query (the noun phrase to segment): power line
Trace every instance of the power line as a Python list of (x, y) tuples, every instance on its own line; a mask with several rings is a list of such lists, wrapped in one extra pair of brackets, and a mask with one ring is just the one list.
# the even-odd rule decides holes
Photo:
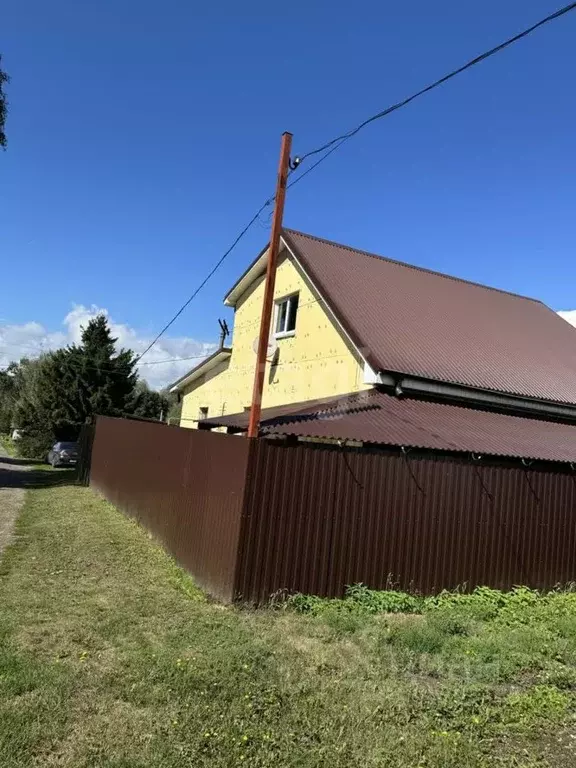
[(399, 102), (366, 119), (353, 129), (300, 156), (298, 165), (311, 156), (330, 150), (312, 166), (308, 170), (297, 177), (289, 186), (291, 186), (308, 174), (346, 141), (354, 136), (371, 123), (382, 118), (399, 109), (465, 71), (508, 47), (514, 43), (529, 35), (542, 26), (568, 13), (576, 8), (576, 1), (551, 14), (524, 30), (491, 49), (472, 59), (462, 66), (456, 69)]
[(231, 245), (214, 266), (205, 278), (186, 301), (141, 354), (136, 359), (136, 364), (150, 350), (188, 306), (204, 286), (215, 273), (224, 261), (248, 231), (259, 218), (262, 211), (274, 201), (274, 195), (266, 200), (235, 239)]
[(176, 358), (171, 358), (161, 360), (145, 362), (138, 362), (138, 357), (135, 361), (135, 364), (142, 365), (152, 365), (168, 363), (172, 363), (191, 360), (200, 359), (206, 358), (210, 354), (209, 352), (204, 354), (184, 357)]
[(305, 171), (297, 176), (296, 178), (287, 185), (287, 189), (291, 188), (309, 174), (319, 165), (330, 155), (338, 149), (345, 140), (343, 139), (334, 145)]
[[(333, 354), (331, 355), (324, 355), (297, 360), (278, 361), (266, 360), (272, 369), (299, 367), (307, 363), (315, 363), (331, 359), (347, 359), (347, 354)], [(84, 370), (94, 370), (107, 375), (112, 375), (125, 376), (125, 371), (120, 371), (107, 367), (103, 364), (98, 366), (82, 363), (82, 361), (73, 361), (79, 364), (76, 366), (79, 374)], [(234, 366), (233, 372), (237, 374), (244, 371), (253, 370), (253, 364)], [(167, 363), (172, 361), (163, 361)]]
[[(201, 360), (207, 358), (212, 352), (207, 352), (202, 354), (175, 358), (169, 358), (151, 361), (138, 362), (138, 358), (134, 359), (136, 365), (144, 366), (173, 363), (194, 360)], [(50, 349), (39, 349), (37, 346), (20, 343), (15, 344), (7, 343), (8, 346), (17, 346), (21, 348), (27, 347), (42, 354), (48, 354), (67, 348), (65, 347), (57, 347)], [(300, 310), (312, 304), (323, 303), (325, 299), (319, 298), (315, 298), (303, 303), (299, 304), (298, 309)], [(242, 329), (244, 330), (255, 325), (259, 325), (261, 320), (257, 319), (246, 323), (242, 323)], [(102, 364), (99, 366), (87, 366), (85, 367), (101, 370), (106, 369), (106, 365)], [(40, 358), (37, 357), (28, 359), (36, 360)], [(135, 351), (129, 349), (125, 351)]]
[[(53, 353), (68, 347), (65, 346), (46, 348), (42, 348), (36, 345), (21, 343), (2, 342), (9, 347), (16, 347), (22, 349), (28, 349), (40, 353), (40, 355)], [(200, 359), (207, 357), (211, 352), (206, 353), (192, 356), (188, 356), (177, 358), (170, 358), (159, 360), (143, 362), (138, 362), (139, 357), (134, 360), (139, 365), (152, 365)], [(131, 351), (136, 354), (134, 350), (128, 349), (124, 351)], [(33, 360), (37, 358), (27, 358)]]
[[(267, 364), (271, 369), (292, 368), (302, 366), (307, 363), (315, 363), (331, 359), (338, 359), (345, 360), (349, 359), (349, 355), (345, 353), (340, 354), (323, 355), (315, 357), (306, 358), (298, 360), (290, 360), (274, 362), (273, 358), (267, 358)], [(246, 371), (253, 370), (253, 364), (247, 363), (248, 364), (234, 366), (231, 370), (232, 374), (237, 374)]]
[[(331, 140), (323, 145), (306, 153), (298, 158), (298, 166), (306, 159), (316, 154), (325, 153), (308, 169), (288, 184), (288, 188), (294, 186), (314, 169), (346, 141), (355, 135), (369, 124), (403, 107), (424, 94), (438, 87), (452, 78), (527, 36), (545, 24), (564, 15), (576, 7), (575, 1), (505, 41), (471, 60), (464, 65), (401, 101), (370, 117), (348, 132)], [(265, 201), (217, 262), (212, 269), (190, 296), (166, 324), (143, 352), (134, 361), (138, 364), (141, 359), (157, 342), (189, 305), (215, 273), (224, 261), (256, 221), (260, 221), (260, 213), (274, 201), (274, 195)]]
[[(175, 363), (184, 361), (204, 359), (210, 355), (208, 354), (162, 360), (139, 363), (139, 365), (152, 365), (170, 363)], [(92, 365), (78, 361), (79, 365), (83, 368), (118, 375), (124, 375), (124, 372), (119, 372), (103, 363), (99, 365)], [(31, 361), (40, 360), (39, 356), (34, 358), (26, 358)], [(7, 367), (0, 370), (5, 371), (9, 369)], [(51, 350), (55, 352), (59, 350)]]

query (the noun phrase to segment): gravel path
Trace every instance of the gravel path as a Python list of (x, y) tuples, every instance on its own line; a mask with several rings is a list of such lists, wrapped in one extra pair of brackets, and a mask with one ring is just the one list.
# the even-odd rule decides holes
[(9, 457), (0, 445), (0, 555), (5, 547), (9, 544), (12, 537), (15, 521), (24, 501), (25, 491), (22, 481), (22, 473), (30, 470), (30, 466)]

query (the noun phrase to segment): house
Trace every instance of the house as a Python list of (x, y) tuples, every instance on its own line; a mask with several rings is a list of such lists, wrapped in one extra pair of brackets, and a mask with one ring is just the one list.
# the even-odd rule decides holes
[(183, 396), (183, 425), (200, 429), (173, 429), (157, 423), (99, 418), (96, 428), (91, 482), (105, 496), (148, 525), (206, 588), (223, 599), (265, 603), (271, 596), (295, 592), (341, 597), (347, 585), (362, 583), (376, 589), (396, 587), (425, 594), (484, 585), (504, 590), (520, 584), (542, 590), (576, 580), (576, 330), (541, 302), (401, 263), (287, 229), (282, 234), (272, 330), (258, 440), (244, 440), (212, 430), (243, 434), (247, 430), (267, 254), (266, 248), (229, 291), (224, 301), (235, 310), (233, 338), (172, 386)]
[[(419, 444), (391, 428), (390, 418), (406, 432), (409, 424), (418, 431), (421, 446), (446, 450), (484, 450), (494, 443), (494, 454), (531, 456), (543, 441), (554, 442), (557, 422), (576, 423), (576, 330), (540, 301), (406, 264), (285, 228), (282, 233), (275, 290), (274, 314), (263, 396), (262, 429), (274, 433), (285, 433), (288, 421), (294, 435), (389, 443), (393, 432), (395, 445)], [(224, 303), (235, 311), (231, 346), (223, 346), (171, 386), (183, 399), (181, 426), (221, 427), (231, 432), (245, 430), (251, 397), (267, 255), (266, 247), (227, 293)], [(487, 417), (485, 411), (523, 419), (524, 427), (531, 435), (524, 452), (498, 448), (498, 437), (517, 434), (505, 418)], [(466, 424), (491, 434), (486, 440), (466, 440)], [(461, 443), (445, 425), (457, 422)], [(386, 413), (383, 423), (374, 423), (375, 411)], [(572, 432), (556, 439), (573, 443)], [(481, 414), (472, 414), (464, 409), (477, 408)], [(543, 433), (542, 419), (551, 423)]]
[[(371, 387), (373, 376), (364, 357), (343, 327), (297, 255), (296, 244), (299, 234), (284, 230), (275, 285), (275, 315), (273, 319), (271, 352), (268, 358), (263, 395), (263, 407), (272, 406), (338, 395)], [(181, 426), (196, 426), (196, 420), (243, 411), (250, 407), (256, 358), (255, 347), (258, 338), (263, 297), (267, 247), (225, 295), (224, 305), (234, 308), (232, 344), (221, 348), (177, 381), (170, 389), (180, 393), (183, 401)]]

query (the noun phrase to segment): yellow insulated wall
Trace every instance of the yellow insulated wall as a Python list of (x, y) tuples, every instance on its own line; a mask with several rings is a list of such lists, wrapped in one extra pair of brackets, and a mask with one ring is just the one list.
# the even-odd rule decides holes
[[(306, 277), (284, 251), (279, 260), (275, 288), (275, 300), (299, 292), (299, 303), (294, 336), (276, 339), (277, 349), (272, 361), (267, 364), (263, 396), (263, 408), (336, 395), (371, 388), (363, 382), (363, 362), (336, 324)], [(184, 392), (181, 426), (193, 427), (201, 408), (208, 408), (208, 416), (215, 416), (239, 412), (250, 406), (255, 362), (254, 342), (258, 335), (264, 288), (263, 275), (239, 299), (235, 309), (231, 358), (190, 385)]]

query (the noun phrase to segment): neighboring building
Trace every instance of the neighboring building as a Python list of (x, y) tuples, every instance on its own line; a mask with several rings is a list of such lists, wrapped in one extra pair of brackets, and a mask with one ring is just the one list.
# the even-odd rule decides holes
[[(307, 402), (335, 398), (376, 388), (390, 395), (433, 400), (576, 423), (576, 330), (541, 302), (391, 260), (287, 229), (282, 234), (275, 290), (275, 306), (263, 397), (264, 409), (295, 404), (300, 412)], [(255, 344), (259, 331), (267, 253), (267, 247), (225, 296), (225, 304), (235, 309), (232, 346), (223, 347), (171, 386), (183, 397), (182, 426), (196, 426), (197, 420), (211, 420), (204, 425), (242, 429), (245, 419), (221, 417), (243, 413), (250, 406), (255, 364)], [(372, 436), (372, 441), (386, 443), (384, 432), (381, 441)]]

